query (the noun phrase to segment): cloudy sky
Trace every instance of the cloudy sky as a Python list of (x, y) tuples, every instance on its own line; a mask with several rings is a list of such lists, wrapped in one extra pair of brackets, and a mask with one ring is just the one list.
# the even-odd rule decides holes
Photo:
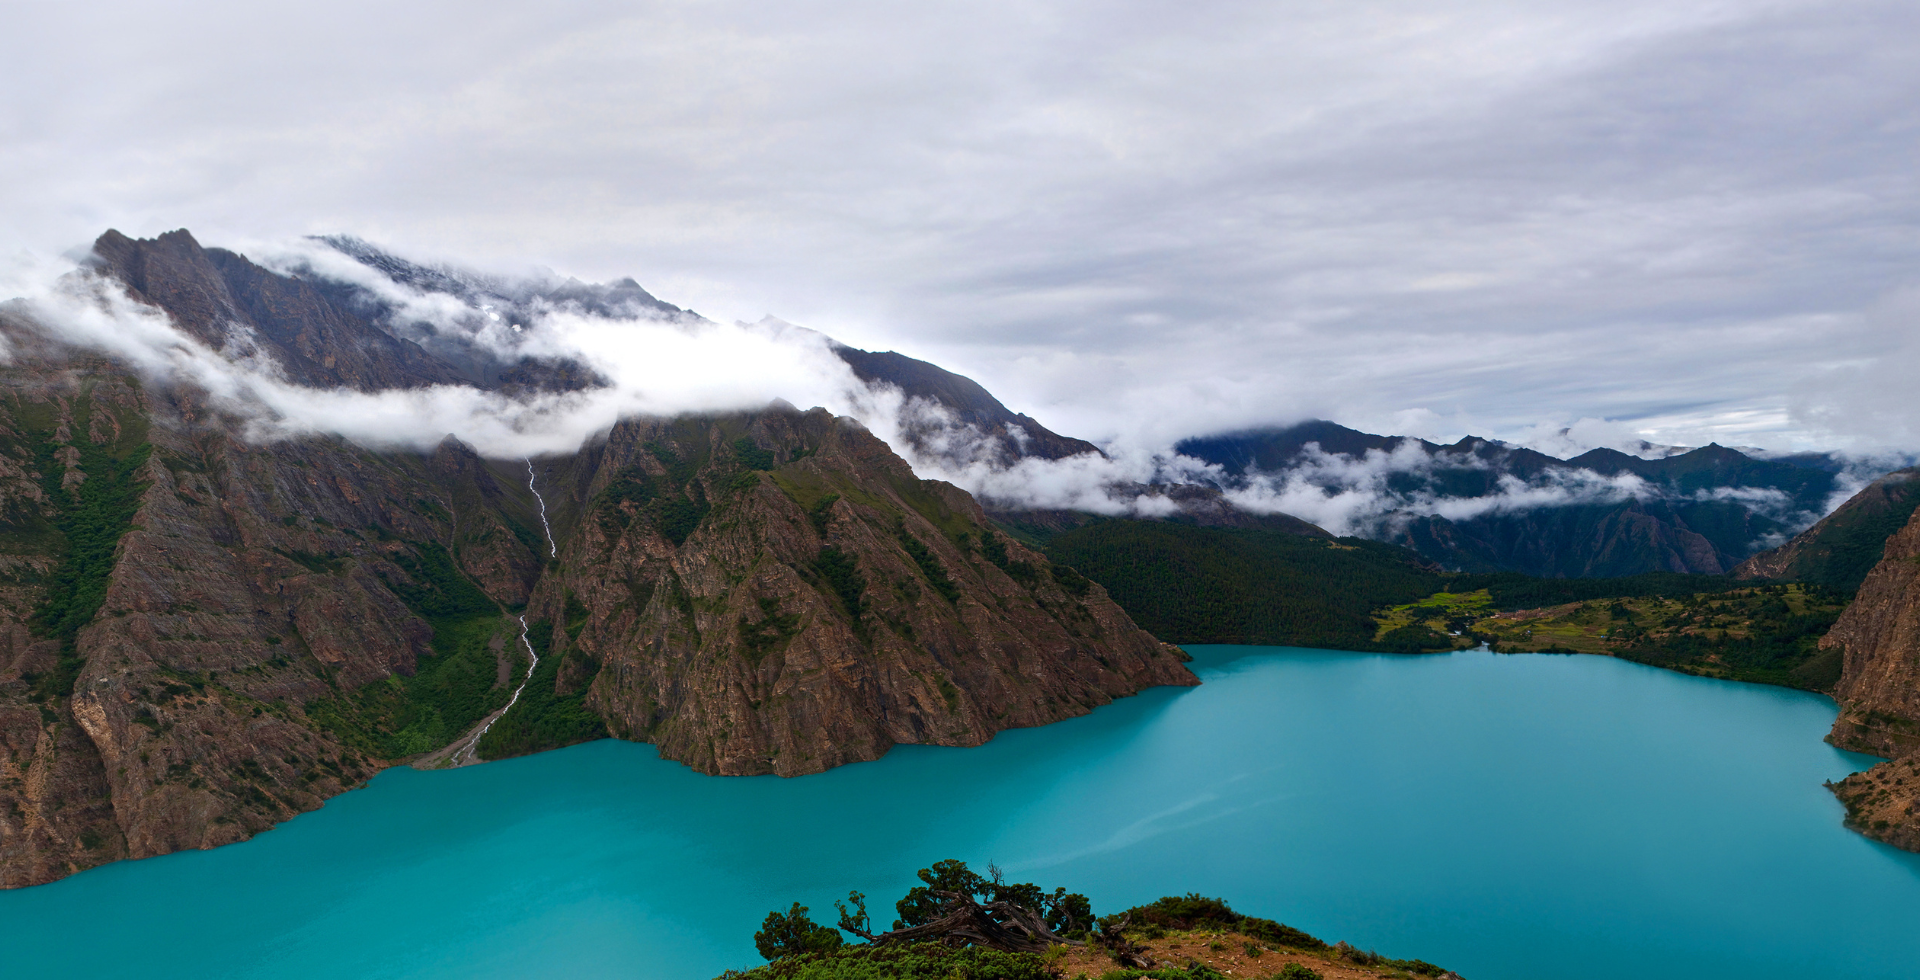
[(1069, 434), (1145, 441), (1315, 415), (1396, 434), (1537, 437), (1575, 422), (1588, 443), (1631, 438), (1789, 447), (1920, 448), (1920, 264), (1920, 57), (1920, 5), (1907, 2), (1572, 2), (942, 3), (490, 3), (47, 3), (0, 0), (10, 42), (0, 80), (0, 251), (57, 254), (112, 226), (143, 237), (184, 225), (208, 243), (247, 247), (316, 232), (351, 232), (409, 255), (511, 272), (540, 266), (594, 280), (632, 275), (661, 297), (727, 322), (773, 315), (867, 347), (898, 349), (976, 377), (1014, 406)]

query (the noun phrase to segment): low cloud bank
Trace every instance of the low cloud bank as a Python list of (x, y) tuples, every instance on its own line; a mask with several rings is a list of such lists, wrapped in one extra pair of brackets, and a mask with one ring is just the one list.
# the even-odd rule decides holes
[(947, 480), (1005, 506), (1078, 509), (1116, 515), (1164, 515), (1174, 505), (1140, 486), (1164, 478), (1161, 456), (1138, 452), (1008, 462), (1001, 437), (963, 423), (935, 402), (857, 378), (822, 334), (769, 318), (754, 324), (720, 324), (652, 302), (607, 306), (567, 298), (565, 280), (512, 282), (435, 269), (445, 290), (404, 284), (326, 245), (301, 241), (267, 250), (261, 260), (272, 269), (358, 286), (389, 311), (382, 326), (433, 351), (482, 355), (510, 364), (527, 359), (576, 360), (607, 383), (578, 391), (509, 394), (461, 384), (369, 392), (316, 388), (292, 382), (242, 325), (230, 324), (228, 341), (217, 350), (175, 326), (162, 310), (134, 301), (119, 283), (69, 261), (22, 256), (0, 271), (0, 294), (14, 319), (54, 340), (114, 357), (152, 382), (189, 384), (208, 393), (215, 407), (237, 418), (246, 439), (264, 441), (328, 434), (376, 448), (429, 449), (451, 434), (487, 457), (514, 458), (571, 452), (624, 418), (758, 409), (778, 398), (856, 419), (901, 454), (922, 477)]
[(532, 310), (522, 323), (437, 295), (388, 283), (381, 298), (399, 300), (410, 324), (427, 323), (505, 358), (574, 358), (609, 380), (609, 385), (578, 391), (509, 395), (460, 384), (372, 392), (307, 387), (288, 380), (278, 365), (257, 350), (245, 330), (231, 330), (229, 342), (217, 351), (176, 327), (162, 311), (131, 300), (117, 282), (68, 264), (23, 258), (13, 263), (0, 280), (11, 313), (53, 339), (108, 354), (155, 381), (191, 384), (208, 392), (217, 407), (241, 419), (246, 437), (262, 441), (326, 433), (374, 447), (427, 449), (451, 434), (488, 456), (506, 458), (570, 452), (623, 417), (727, 411), (765, 406), (775, 396), (844, 412), (864, 397), (864, 387), (817, 333), (715, 323), (690, 317), (609, 318), (560, 304)]
[[(1309, 445), (1284, 471), (1231, 477), (1220, 468), (1162, 447), (1114, 443), (1105, 452), (1052, 460), (1009, 453), (1001, 436), (961, 422), (942, 406), (891, 386), (861, 382), (822, 334), (769, 318), (754, 324), (718, 324), (658, 302), (630, 283), (598, 288), (559, 278), (512, 280), (420, 267), (407, 276), (390, 275), (329, 245), (309, 240), (263, 250), (259, 259), (271, 268), (358, 287), (387, 311), (382, 326), (431, 350), (514, 363), (527, 359), (576, 361), (606, 382), (581, 391), (508, 394), (459, 384), (373, 392), (309, 387), (292, 382), (237, 324), (222, 349), (214, 349), (177, 328), (162, 311), (133, 301), (116, 282), (69, 262), (20, 257), (0, 272), (4, 309), (53, 339), (111, 355), (151, 379), (203, 388), (256, 442), (330, 433), (371, 447), (428, 449), (450, 434), (489, 457), (512, 458), (571, 452), (624, 417), (752, 410), (777, 398), (855, 418), (896, 450), (922, 477), (948, 480), (997, 506), (1026, 509), (1072, 509), (1118, 516), (1165, 516), (1179, 509), (1160, 489), (1169, 484), (1207, 484), (1246, 512), (1300, 517), (1339, 535), (1383, 536), (1412, 517), (1436, 516), (1456, 521), (1550, 507), (1675, 499), (1668, 490), (1629, 473), (1607, 476), (1586, 468), (1554, 467), (1531, 479), (1500, 473), (1488, 493), (1467, 497), (1443, 493), (1436, 481), (1449, 470), (1486, 469), (1487, 461), (1467, 453), (1429, 453), (1413, 439), (1355, 458)], [(1598, 443), (1654, 458), (1672, 449), (1639, 442), (1623, 424), (1586, 419), (1565, 428), (1542, 427), (1527, 440), (1556, 456)], [(1787, 526), (1802, 527), (1822, 515), (1797, 511), (1786, 492), (1737, 486), (1686, 498), (1732, 500)], [(1865, 457), (1845, 473), (1826, 511), (1896, 464)]]
[(1303, 518), (1339, 535), (1377, 536), (1410, 518), (1436, 516), (1457, 522), (1487, 515), (1580, 504), (1615, 504), (1631, 500), (1649, 500), (1661, 496), (1661, 489), (1630, 472), (1608, 477), (1585, 468), (1552, 468), (1530, 481), (1509, 473), (1497, 476), (1492, 493), (1469, 497), (1445, 495), (1428, 483), (1447, 470), (1487, 470), (1487, 461), (1466, 453), (1428, 453), (1415, 439), (1404, 439), (1390, 451), (1370, 450), (1359, 458), (1325, 452), (1317, 443), (1309, 443), (1286, 472), (1249, 474), (1243, 485), (1227, 491), (1227, 498), (1241, 508), (1258, 513), (1284, 513)]

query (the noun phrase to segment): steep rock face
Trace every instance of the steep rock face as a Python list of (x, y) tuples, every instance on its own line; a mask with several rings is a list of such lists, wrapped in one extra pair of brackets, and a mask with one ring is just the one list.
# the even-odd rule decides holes
[(33, 884), (111, 860), (242, 840), (367, 778), (389, 760), (353, 742), (350, 726), (330, 725), (308, 713), (412, 672), (430, 649), (434, 630), (401, 599), (426, 553), (451, 546), (506, 598), (526, 595), (537, 565), (493, 512), (475, 509), (454, 517), (461, 499), (485, 499), (492, 483), (445, 459), (374, 454), (330, 440), (248, 447), (217, 427), (183, 421), (206, 414), (190, 395), (150, 392), (109, 363), (50, 348), (23, 332), (7, 331), (13, 359), (0, 373), (0, 704), (0, 887)]
[[(1840, 747), (1893, 759), (1838, 785), (1835, 790), (1849, 806), (1851, 824), (1869, 835), (1910, 849), (1920, 842), (1920, 819), (1912, 811), (1912, 762), (1920, 753), (1920, 514), (1885, 542), (1884, 556), (1866, 577), (1855, 599), (1821, 643), (1823, 647), (1844, 650), (1843, 674), (1834, 694), (1842, 709), (1828, 740)], [(1880, 784), (1908, 778), (1905, 789)], [(1906, 803), (1893, 805), (1904, 790)]]
[(1920, 518), (1915, 518), (1885, 542), (1884, 556), (1863, 583), (1855, 599), (1821, 643), (1824, 648), (1840, 647), (1844, 652), (1843, 674), (1834, 694), (1843, 707), (1830, 740), (1841, 747), (1895, 758), (1920, 751)]
[(555, 650), (599, 665), (588, 699), (616, 734), (657, 742), (663, 754), (708, 773), (797, 775), (879, 756), (895, 743), (977, 745), (999, 730), (1058, 721), (1153, 684), (1197, 684), (1178, 652), (1136, 628), (1098, 586), (995, 532), (971, 496), (945, 483), (919, 480), (890, 449), (857, 425), (825, 413), (770, 410), (745, 419), (622, 422), (604, 447), (577, 528), (561, 546), (561, 571), (543, 581), (532, 612), (566, 626), (554, 633)]

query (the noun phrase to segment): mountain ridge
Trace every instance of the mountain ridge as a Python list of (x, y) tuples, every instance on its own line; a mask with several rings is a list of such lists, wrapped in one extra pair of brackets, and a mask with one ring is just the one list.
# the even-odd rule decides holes
[[(1715, 444), (1650, 460), (1602, 447), (1566, 460), (1472, 435), (1451, 444), (1365, 433), (1323, 419), (1181, 441), (1174, 450), (1218, 468), (1223, 490), (1254, 493), (1276, 481), (1297, 479), (1326, 493), (1364, 492), (1385, 503), (1360, 534), (1401, 544), (1434, 561), (1463, 571), (1516, 571), (1539, 576), (1613, 576), (1655, 571), (1718, 574), (1728, 572), (1769, 538), (1783, 537), (1824, 513), (1836, 487), (1837, 460), (1815, 454), (1764, 460)], [(1504, 506), (1503, 495), (1524, 496), (1531, 492), (1549, 499)]]

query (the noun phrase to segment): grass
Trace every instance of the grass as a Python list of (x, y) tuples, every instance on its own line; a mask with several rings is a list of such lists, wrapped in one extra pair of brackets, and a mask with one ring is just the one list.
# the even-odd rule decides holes
[(740, 618), (738, 627), (742, 644), (742, 651), (750, 663), (757, 664), (769, 654), (785, 647), (786, 643), (799, 633), (801, 616), (797, 614), (779, 614), (779, 600), (763, 597), (758, 600), (762, 618), (756, 622), (750, 622), (744, 617)]
[(511, 688), (495, 685), (498, 675), (497, 659), (490, 645), (495, 637), (507, 632), (510, 621), (498, 616), (434, 621), (433, 654), (419, 658), (413, 677), (397, 675), (336, 696), (308, 703), (307, 714), (320, 726), (362, 752), (389, 760), (428, 752), (450, 743), (509, 700)]
[[(1269, 530), (1208, 528), (1165, 522), (1107, 520), (1056, 535), (1047, 542), (1046, 553), (1055, 564), (1054, 577), (1064, 585), (1082, 577), (1100, 583), (1136, 623), (1160, 639), (1175, 643), (1226, 643), (1296, 645), (1362, 650), (1378, 649), (1373, 611), (1381, 607), (1412, 603), (1435, 592), (1448, 581), (1410, 553), (1390, 545), (1356, 539), (1329, 540)], [(987, 534), (981, 549), (992, 562), (1005, 545)]]
[(944, 568), (926, 545), (917, 539), (902, 526), (896, 530), (899, 541), (934, 590), (950, 603), (957, 602), (961, 591), (948, 576)]
[(1040, 955), (1004, 952), (978, 947), (956, 948), (933, 942), (882, 946), (863, 945), (843, 947), (832, 951), (788, 957), (748, 971), (727, 971), (720, 980), (1054, 980), (1055, 975)]

